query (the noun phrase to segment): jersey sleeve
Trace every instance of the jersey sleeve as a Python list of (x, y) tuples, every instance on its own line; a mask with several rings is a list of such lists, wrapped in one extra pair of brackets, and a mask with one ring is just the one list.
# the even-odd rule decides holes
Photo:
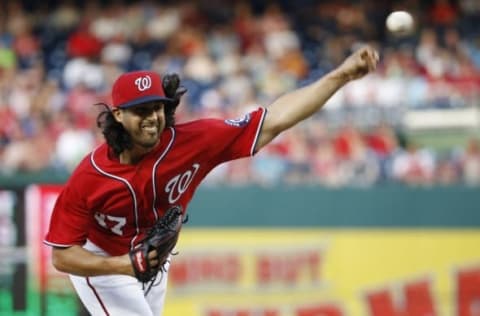
[(68, 182), (57, 199), (53, 211), (50, 221), (49, 229), (45, 238), (44, 243), (51, 246), (60, 247), (68, 247), (74, 245), (83, 245), (86, 241), (88, 229), (91, 219), (89, 212), (85, 204), (85, 200), (78, 188), (72, 185), (72, 182)]
[(247, 114), (243, 118), (222, 120), (220, 119), (212, 119), (208, 124), (208, 133), (212, 137), (208, 137), (211, 141), (207, 144), (210, 151), (210, 157), (216, 164), (244, 157), (253, 156), (255, 153), (255, 147), (259, 138), (262, 126), (266, 113), (266, 109), (261, 107)]

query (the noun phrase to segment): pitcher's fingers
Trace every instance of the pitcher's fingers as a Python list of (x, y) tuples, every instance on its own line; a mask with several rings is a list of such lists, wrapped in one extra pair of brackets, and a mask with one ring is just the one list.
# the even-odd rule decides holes
[(156, 250), (153, 250), (148, 253), (148, 257), (149, 259), (153, 259), (157, 257), (158, 255)]
[(380, 58), (379, 54), (377, 50), (374, 50), (374, 57), (376, 62), (378, 63), (380, 59)]
[(376, 67), (379, 61), (379, 56), (378, 51), (372, 48), (371, 52), (372, 58), (374, 62), (375, 66)]
[(372, 71), (376, 69), (377, 62), (377, 58), (376, 57), (375, 52), (373, 49), (369, 48), (366, 52), (366, 57), (365, 59), (367, 63), (369, 71)]
[(157, 268), (159, 266), (159, 262), (158, 259), (151, 259), (150, 262), (150, 266), (154, 268)]

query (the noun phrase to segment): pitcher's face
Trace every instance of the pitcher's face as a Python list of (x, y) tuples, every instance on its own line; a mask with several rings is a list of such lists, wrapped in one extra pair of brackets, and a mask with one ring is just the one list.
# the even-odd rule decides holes
[(165, 118), (164, 105), (162, 102), (156, 101), (148, 102), (123, 109), (114, 110), (114, 115), (117, 122), (121, 123), (125, 129), (130, 135), (134, 145), (140, 146), (147, 149), (152, 148), (158, 143), (161, 132), (164, 130), (166, 122)]

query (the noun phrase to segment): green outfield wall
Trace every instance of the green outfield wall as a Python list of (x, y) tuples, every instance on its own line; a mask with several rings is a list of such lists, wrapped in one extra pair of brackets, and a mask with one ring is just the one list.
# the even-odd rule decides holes
[(249, 226), (270, 227), (275, 226), (292, 227), (480, 227), (480, 188), (460, 186), (438, 187), (409, 187), (393, 185), (364, 189), (353, 188), (329, 189), (307, 186), (269, 188), (255, 187), (233, 188), (200, 188), (189, 207), (190, 221), (189, 225), (198, 226)]

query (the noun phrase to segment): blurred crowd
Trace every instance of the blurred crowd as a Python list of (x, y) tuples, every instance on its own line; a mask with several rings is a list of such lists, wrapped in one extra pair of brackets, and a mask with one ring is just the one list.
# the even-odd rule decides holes
[[(266, 106), (282, 93), (309, 83), (335, 67), (355, 48), (365, 43), (375, 45), (381, 53), (381, 63), (376, 73), (348, 85), (334, 96), (319, 114), (282, 135), (252, 159), (240, 160), (220, 166), (208, 178), (208, 183), (238, 185), (253, 183), (268, 185), (279, 183), (312, 183), (331, 187), (350, 186), (367, 186), (389, 182), (423, 185), (462, 183), (480, 185), (480, 143), (476, 139), (441, 154), (402, 137), (402, 119), (405, 112), (421, 109), (477, 108), (480, 95), (480, 2), (475, 0), (395, 1), (241, 1), (202, 1), (85, 1), (80, 4), (72, 0), (49, 3), (3, 1), (0, 13), (0, 175), (18, 172), (70, 172), (84, 155), (103, 140), (96, 125), (99, 101), (109, 104), (111, 83), (124, 71), (143, 69), (178, 73), (188, 90), (177, 112), (177, 123), (204, 116), (235, 118), (258, 106)], [(384, 25), (385, 17), (393, 9), (409, 10), (414, 16), (417, 27), (412, 34), (397, 36), (387, 33)]]

